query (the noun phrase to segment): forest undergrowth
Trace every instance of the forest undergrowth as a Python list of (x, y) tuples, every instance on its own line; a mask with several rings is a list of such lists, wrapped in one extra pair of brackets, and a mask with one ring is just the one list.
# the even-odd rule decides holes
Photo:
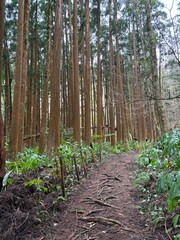
[(151, 225), (152, 231), (155, 231), (156, 228), (163, 228), (169, 239), (180, 240), (180, 233), (179, 235), (180, 228), (180, 161), (180, 133), (179, 129), (174, 129), (172, 133), (167, 133), (163, 134), (159, 141), (151, 146), (147, 146), (145, 150), (140, 154), (137, 160), (137, 163), (139, 167), (135, 175), (135, 186), (139, 189), (141, 196), (141, 200), (139, 206), (137, 206), (141, 214), (145, 215), (147, 220)]
[(130, 141), (126, 146), (122, 144), (117, 145), (114, 149), (109, 143), (93, 143), (89, 148), (82, 143), (78, 144), (65, 141), (54, 154), (52, 158), (47, 158), (47, 156), (38, 154), (38, 148), (26, 148), (24, 152), (17, 155), (17, 161), (7, 161), (6, 165), (7, 171), (3, 184), (5, 189), (0, 193), (0, 239), (35, 239), (45, 230), (41, 227), (46, 225), (51, 219), (57, 210), (61, 212), (63, 205), (68, 197), (75, 193), (77, 186), (87, 178), (89, 172), (93, 171), (94, 167), (100, 167), (101, 163), (105, 159), (109, 158), (114, 154), (118, 155), (128, 150), (129, 151), (133, 149), (137, 150), (140, 154), (137, 160), (137, 170), (134, 174), (134, 185), (136, 193), (140, 199), (136, 207), (143, 216), (147, 219), (147, 223), (150, 227), (152, 232), (161, 231), (170, 239), (176, 240), (180, 239), (179, 231), (180, 223), (179, 205), (180, 193), (180, 131), (176, 129), (171, 133), (166, 133), (154, 144), (147, 142), (140, 143), (136, 141)]

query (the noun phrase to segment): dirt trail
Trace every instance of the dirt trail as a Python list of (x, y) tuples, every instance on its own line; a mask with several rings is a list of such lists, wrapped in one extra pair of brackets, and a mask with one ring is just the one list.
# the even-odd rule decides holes
[(134, 192), (132, 188), (132, 166), (134, 166), (134, 161), (137, 155), (133, 152), (132, 152), (112, 157), (90, 172), (88, 177), (78, 188), (76, 192), (65, 204), (63, 212), (54, 219), (54, 222), (51, 227), (51, 233), (48, 234), (48, 238), (43, 238), (41, 239), (62, 240), (130, 240), (161, 239), (152, 235), (146, 231), (145, 222), (142, 217), (135, 208), (136, 204), (134, 200)]

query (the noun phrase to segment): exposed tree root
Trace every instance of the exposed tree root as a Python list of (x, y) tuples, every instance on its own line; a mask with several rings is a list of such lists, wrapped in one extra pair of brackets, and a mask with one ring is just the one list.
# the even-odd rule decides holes
[(95, 209), (90, 211), (85, 215), (88, 216), (92, 214), (100, 212), (104, 210), (105, 209)]
[(121, 210), (120, 209), (120, 208), (116, 206), (110, 204), (102, 201), (94, 198), (89, 197), (86, 199), (93, 201), (91, 202), (98, 203), (100, 205), (101, 205), (114, 208), (117, 209)]
[(108, 178), (108, 180), (115, 180), (121, 182), (123, 181), (118, 177), (120, 176), (112, 176), (108, 174), (104, 173), (106, 174), (102, 174)]
[(81, 218), (77, 218), (80, 220), (90, 222), (96, 222), (104, 224), (111, 225), (116, 224), (120, 226), (122, 230), (129, 231), (136, 233), (138, 233), (134, 230), (126, 227), (119, 221), (114, 219), (101, 217), (79, 217)]

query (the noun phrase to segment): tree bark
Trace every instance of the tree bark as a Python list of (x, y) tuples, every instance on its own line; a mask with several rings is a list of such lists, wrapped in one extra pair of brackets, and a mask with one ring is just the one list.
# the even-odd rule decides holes
[(25, 122), (24, 124), (25, 109), (25, 105), (26, 89), (27, 75), (28, 57), (28, 38), (29, 20), (29, 0), (25, 0), (24, 3), (24, 36), (23, 57), (23, 63), (22, 61), (23, 67), (22, 72), (21, 91), (20, 109), (19, 124), (20, 128), (19, 129), (18, 150), (20, 153), (23, 149), (24, 145), (23, 139), (24, 135), (24, 128)]
[(19, 0), (18, 15), (17, 37), (16, 55), (15, 74), (15, 81), (14, 92), (13, 103), (12, 118), (10, 134), (10, 141), (9, 150), (10, 158), (11, 160), (15, 160), (17, 152), (18, 152), (18, 144), (19, 124), (20, 109), (21, 89), (22, 69), (23, 46), (23, 37), (24, 17), (24, 0)]
[(85, 100), (85, 140), (88, 145), (90, 145), (91, 141), (91, 108), (90, 95), (91, 87), (90, 89), (91, 77), (91, 68), (90, 59), (91, 61), (90, 52), (90, 25), (89, 6), (89, 0), (86, 0), (85, 4), (85, 8), (86, 26), (86, 60), (85, 65), (86, 63), (85, 70), (85, 82), (84, 86)]
[(112, 27), (111, 10), (111, 0), (109, 0), (109, 48), (110, 66), (110, 90), (110, 96), (109, 101), (110, 99), (109, 106), (109, 112), (110, 120), (111, 138), (111, 145), (114, 146), (115, 146), (115, 124), (114, 119), (114, 96), (113, 98), (114, 92), (113, 82), (114, 80), (114, 72), (113, 67), (114, 69), (113, 62), (113, 49), (112, 32)]
[(39, 149), (39, 153), (43, 154), (45, 146), (45, 142), (46, 136), (45, 131), (46, 133), (46, 127), (48, 112), (48, 84), (50, 76), (51, 54), (51, 15), (51, 0), (48, 0), (48, 13), (47, 34), (48, 42), (47, 47), (46, 66), (44, 84), (44, 90), (42, 104), (42, 112), (41, 123), (40, 134)]
[(100, 0), (97, 0), (97, 11), (98, 16), (97, 31), (97, 59), (98, 63), (97, 72), (97, 131), (98, 139), (101, 140), (102, 138), (102, 84), (101, 67), (100, 49), (100, 30), (101, 26), (100, 15), (101, 10), (100, 7)]
[(62, 31), (62, 0), (56, 0), (56, 4), (55, 23), (55, 29), (54, 44), (53, 59), (53, 63), (51, 75), (51, 95), (50, 116), (50, 124), (49, 128), (48, 145), (48, 151), (49, 153), (56, 150), (60, 143), (60, 71), (61, 55), (61, 51)]
[[(3, 181), (3, 180), (5, 173), (5, 155), (4, 138), (4, 130), (2, 117), (1, 110), (1, 86), (0, 87), (0, 190), (1, 192)], [(0, 3), (0, 30), (1, 28), (0, 35), (0, 85), (1, 85), (2, 71), (2, 50), (3, 46), (4, 28), (4, 18), (5, 4), (5, 0), (2, 0)]]
[(74, 97), (73, 112), (74, 112), (73, 116), (74, 124), (73, 128), (74, 140), (79, 143), (80, 141), (80, 110), (79, 93), (80, 95), (79, 88), (79, 68), (78, 49), (78, 34), (77, 15), (77, 0), (74, 0), (74, 23), (73, 27), (74, 33), (73, 31), (74, 43), (74, 47), (73, 51), (74, 57)]
[[(33, 83), (34, 83), (33, 85), (34, 89), (33, 94), (33, 103), (32, 120), (32, 135), (36, 135), (37, 133), (37, 118), (38, 112), (37, 114), (38, 108), (38, 41), (37, 24), (37, 10), (38, 4), (37, 0), (36, 0), (35, 7), (35, 19), (34, 34), (33, 45), (34, 51), (34, 55), (33, 64), (34, 62)], [(36, 144), (36, 138), (34, 137), (32, 137), (31, 141), (31, 145), (33, 148)]]

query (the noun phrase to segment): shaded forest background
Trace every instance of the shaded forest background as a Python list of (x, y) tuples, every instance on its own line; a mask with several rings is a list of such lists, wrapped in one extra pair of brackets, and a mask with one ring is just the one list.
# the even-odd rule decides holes
[(179, 15), (172, 16), (172, 9), (167, 13), (163, 4), (157, 0), (128, 0), (120, 2), (116, 0), (112, 1), (92, 0), (69, 1), (53, 0), (42, 1), (33, 0), (5, 1), (0, 2), (1, 19), (0, 46), (2, 58), (0, 63), (1, 77), (1, 108), (5, 141), (8, 146), (9, 159), (15, 159), (17, 152), (23, 151), (24, 146), (39, 146), (39, 152), (51, 152), (57, 148), (62, 140), (67, 140), (79, 142), (82, 140), (89, 144), (93, 141), (111, 141), (112, 146), (119, 142), (126, 142), (133, 139), (141, 141), (146, 140), (155, 140), (164, 132), (180, 125), (179, 92), (180, 63), (179, 50)]

